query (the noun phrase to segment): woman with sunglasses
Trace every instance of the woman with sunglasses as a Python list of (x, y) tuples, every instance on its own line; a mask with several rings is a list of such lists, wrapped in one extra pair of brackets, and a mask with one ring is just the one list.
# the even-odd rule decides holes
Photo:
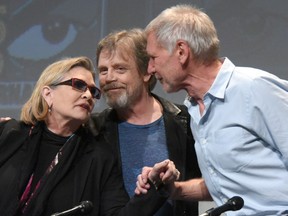
[[(38, 80), (31, 96), (22, 109), (20, 123), (12, 119), (0, 123), (0, 215), (11, 216), (21, 215), (38, 216), (47, 216), (57, 212), (61, 212), (71, 209), (81, 203), (88, 204), (82, 209), (78, 206), (75, 211), (79, 210), (76, 216), (83, 212), (91, 210), (89, 214), (94, 216), (103, 215), (152, 215), (166, 199), (155, 189), (148, 195), (134, 197), (130, 201), (123, 187), (123, 181), (117, 167), (116, 161), (102, 136), (93, 136), (85, 124), (89, 118), (96, 100), (100, 98), (101, 94), (94, 81), (95, 77), (93, 66), (89, 58), (82, 57), (69, 58), (53, 63), (45, 69)], [(166, 161), (162, 168), (166, 166), (174, 170), (173, 164)], [(93, 209), (90, 202), (82, 202), (90, 200), (93, 204)], [(150, 180), (155, 182), (155, 178)]]

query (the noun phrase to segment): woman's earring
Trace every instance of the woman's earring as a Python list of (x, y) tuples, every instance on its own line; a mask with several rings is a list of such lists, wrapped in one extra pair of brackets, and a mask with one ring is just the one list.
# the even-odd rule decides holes
[(48, 109), (48, 111), (51, 115), (52, 107), (53, 106), (49, 106)]

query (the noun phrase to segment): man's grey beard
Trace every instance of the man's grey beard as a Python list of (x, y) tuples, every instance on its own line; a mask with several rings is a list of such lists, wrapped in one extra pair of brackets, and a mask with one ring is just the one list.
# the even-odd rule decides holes
[(137, 103), (142, 94), (143, 89), (143, 85), (140, 84), (131, 90), (126, 89), (126, 91), (123, 91), (115, 100), (114, 97), (108, 97), (105, 93), (104, 96), (106, 98), (106, 102), (111, 108), (118, 109), (125, 109), (132, 108), (130, 107), (134, 105), (133, 104)]
[(109, 97), (106, 96), (106, 103), (112, 108), (116, 109), (120, 109), (120, 108), (122, 109), (128, 107), (128, 102), (129, 104), (128, 97), (128, 96), (126, 92), (124, 94), (120, 94), (122, 95), (115, 100), (110, 100)]

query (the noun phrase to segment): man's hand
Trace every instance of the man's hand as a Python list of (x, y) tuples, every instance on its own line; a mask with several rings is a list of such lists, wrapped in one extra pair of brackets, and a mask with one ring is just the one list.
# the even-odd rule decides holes
[(163, 183), (164, 185), (168, 185), (173, 183), (177, 180), (178, 180), (180, 176), (180, 172), (176, 169), (174, 162), (169, 160), (166, 160), (159, 163), (157, 163), (152, 167), (143, 167), (142, 172), (137, 178), (136, 188), (135, 190), (135, 194), (142, 194), (140, 193), (146, 194), (150, 186), (148, 182), (148, 178), (155, 186), (157, 186)]

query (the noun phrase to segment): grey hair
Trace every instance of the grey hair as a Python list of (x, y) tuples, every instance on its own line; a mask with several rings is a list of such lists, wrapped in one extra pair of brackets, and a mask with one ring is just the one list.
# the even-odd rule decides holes
[(181, 4), (169, 8), (160, 13), (160, 14), (147, 25), (145, 32), (148, 36), (152, 32), (155, 34), (157, 42), (164, 48), (168, 50), (171, 54), (176, 45), (177, 41), (181, 39), (186, 41), (192, 51), (195, 60), (201, 62), (208, 63), (218, 58), (219, 46), (219, 41), (215, 27), (212, 21), (209, 16), (196, 7), (189, 5)]

